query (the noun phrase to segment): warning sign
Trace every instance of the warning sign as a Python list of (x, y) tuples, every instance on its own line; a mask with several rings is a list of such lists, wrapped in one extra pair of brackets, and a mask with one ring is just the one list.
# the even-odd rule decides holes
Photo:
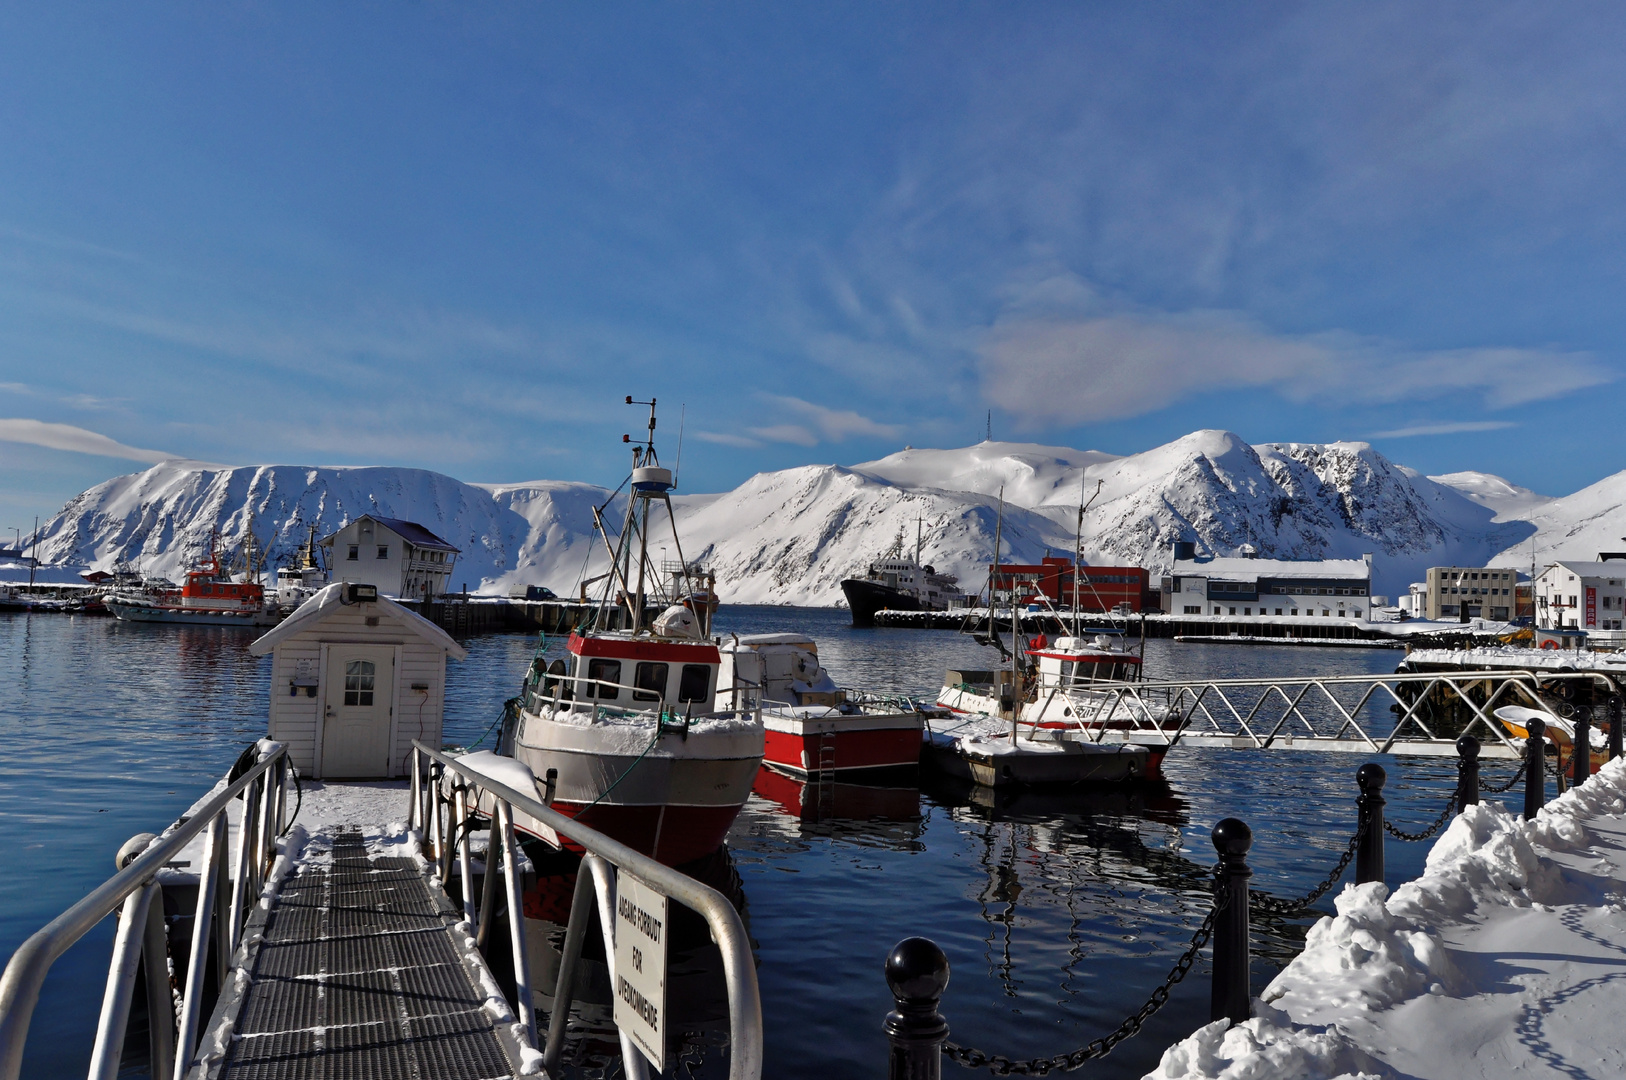
[(668, 897), (624, 871), (618, 871), (615, 909), (614, 1022), (650, 1060), (658, 1072), (664, 1069), (665, 1028), (665, 980), (667, 960), (667, 927)]

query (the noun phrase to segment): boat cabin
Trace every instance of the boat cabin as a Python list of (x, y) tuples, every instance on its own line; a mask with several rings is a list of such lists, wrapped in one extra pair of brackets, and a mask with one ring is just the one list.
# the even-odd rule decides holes
[(1061, 637), (1050, 643), (1042, 637), (1035, 639), (1027, 653), (1037, 659), (1039, 688), (1080, 689), (1101, 682), (1138, 681), (1141, 677), (1143, 659), (1122, 646), (1120, 633), (1095, 633), (1091, 638)]
[(722, 667), (719, 682), (726, 703), (730, 708), (737, 699), (741, 708), (778, 705), (803, 706), (838, 706), (845, 700), (845, 695), (819, 662), (816, 642), (812, 638), (796, 633), (741, 635), (722, 647)]
[(542, 697), (636, 710), (668, 708), (678, 712), (703, 713), (713, 711), (720, 658), (718, 647), (709, 640), (674, 640), (620, 632), (614, 633), (572, 634), (567, 647), (572, 659), (568, 665), (557, 659), (546, 673), (541, 690)]

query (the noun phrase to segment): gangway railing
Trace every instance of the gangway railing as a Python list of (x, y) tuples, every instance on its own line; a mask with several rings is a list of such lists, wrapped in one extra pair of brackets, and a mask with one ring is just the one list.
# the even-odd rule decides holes
[(1213, 679), (1184, 681), (1098, 682), (1078, 687), (1041, 687), (1037, 698), (1043, 716), (1066, 712), (1067, 724), (1091, 742), (1128, 743), (1167, 748), (1177, 744), (1230, 749), (1297, 750), (1437, 756), (1456, 756), (1456, 738), (1467, 733), (1481, 739), (1485, 758), (1519, 759), (1522, 745), (1494, 717), (1495, 709), (1509, 704), (1552, 710), (1537, 691), (1600, 684), (1606, 696), (1618, 703), (1621, 690), (1618, 680), (1601, 672), (1540, 672), (1508, 670), (1252, 679)]
[[(212, 943), (216, 960), (215, 988), (225, 987), (246, 920), (263, 888), (277, 839), (285, 826), (287, 753), (283, 743), (261, 743), (259, 759), (190, 814), (144, 845), (116, 874), (24, 942), (12, 956), (0, 978), (0, 1080), (17, 1080), (31, 1020), (47, 975), (55, 961), (111, 913), (120, 914), (88, 1075), (93, 1080), (112, 1080), (118, 1072), (139, 969), (143, 971), (149, 1020), (150, 1075), (156, 1080), (181, 1080), (191, 1067), (198, 1045), (205, 976)], [(159, 872), (199, 834), (206, 834), (184, 986), (178, 1005), (171, 988), (166, 930)], [(237, 850), (228, 864), (228, 812), (235, 801), (241, 801)]]
[[(532, 794), (514, 788), (416, 740), (410, 765), (412, 827), (423, 830), (425, 853), (444, 884), (451, 878), (454, 849), (459, 865), (464, 912), (481, 947), (487, 944), (495, 910), (494, 858), (501, 858), (511, 940), (519, 1024), (532, 1050), (541, 1050), (543, 1071), (553, 1076), (561, 1055), (574, 996), (576, 974), (589, 923), (597, 911), (613, 984), (616, 887), (621, 874), (629, 875), (704, 917), (721, 955), (726, 982), (730, 1030), (729, 1080), (760, 1080), (762, 1068), (762, 1015), (755, 965), (743, 920), (728, 899), (717, 891), (549, 807)], [(516, 810), (585, 851), (574, 891), (545, 1042), (539, 1047), (525, 934), (515, 824)], [(479, 909), (475, 910), (471, 863), (470, 817), (478, 811), (482, 794), (493, 798), (492, 824)], [(643, 1054), (621, 1033), (624, 1069), (630, 1080), (642, 1080), (648, 1075)], [(459, 778), (448, 789), (446, 772)]]

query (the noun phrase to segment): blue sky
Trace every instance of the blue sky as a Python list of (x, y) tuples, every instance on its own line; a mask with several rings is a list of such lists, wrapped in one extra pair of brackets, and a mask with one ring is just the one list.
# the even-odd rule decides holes
[(169, 454), (225, 463), (403, 464), (485, 482), (554, 477), (616, 483), (624, 464), (618, 436), (638, 425), (620, 397), (659, 395), (668, 461), (684, 406), (683, 488), (721, 491), (759, 470), (980, 440), (989, 408), (996, 436), (1134, 453), (1199, 427), (1228, 427), (1252, 441), (1367, 439), (1393, 459), (1433, 473), (1479, 467), (1555, 495), (1600, 479), (1621, 465), (1626, 263), (1626, 12), (1613, 4), (1351, 4), (301, 5), (297, 4), (9, 5), (0, 16), (0, 526), (28, 525), (90, 484)]

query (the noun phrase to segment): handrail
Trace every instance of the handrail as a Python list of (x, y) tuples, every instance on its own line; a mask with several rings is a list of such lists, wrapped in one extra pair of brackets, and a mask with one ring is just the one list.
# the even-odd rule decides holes
[[(440, 826), (441, 784), (419, 785), (423, 759), (456, 773), (467, 783), (492, 795), (497, 803), (491, 851), (510, 849), (513, 809), (518, 809), (586, 850), (590, 859), (596, 857), (630, 873), (705, 917), (722, 957), (730, 1015), (730, 1080), (760, 1080), (762, 1068), (762, 1015), (755, 965), (743, 921), (731, 903), (719, 892), (547, 806), (530, 794), (513, 788), (414, 739), (412, 823), (443, 844), (453, 832), (467, 837), (467, 828)], [(560, 1043), (551, 1025), (568, 1021), (570, 988), (565, 977), (575, 969), (574, 957), (567, 955), (560, 969), (560, 991), (556, 995), (546, 1044), (555, 1054)], [(573, 903), (567, 942), (574, 936), (579, 950), (581, 932), (573, 930), (578, 917), (588, 916)], [(484, 940), (489, 912), (483, 903), (477, 934)], [(511, 933), (522, 934), (521, 919), (511, 918)], [(430, 865), (440, 863), (441, 852), (436, 851)], [(535, 1047), (535, 1029), (527, 1031)], [(457, 801), (448, 799), (448, 807), (455, 810)], [(591, 872), (592, 863), (584, 859), (586, 872)], [(512, 867), (511, 852), (503, 860)], [(489, 885), (484, 891), (486, 897), (493, 896)], [(521, 1008), (523, 1026), (528, 1010)], [(487, 873), (493, 864), (488, 854)], [(544, 1060), (545, 1070), (553, 1064)]]
[[(236, 798), (244, 797), (244, 814), (239, 832), (239, 853), (257, 855), (246, 865), (240, 856), (238, 885), (222, 926), (222, 954), (234, 951), (241, 922), (254, 900), (243, 886), (258, 883), (261, 868), (281, 827), (282, 800), (266, 790), (267, 774), (276, 766), (278, 787), (283, 783), (287, 747), (275, 742), (263, 747), (260, 760), (191, 814), (149, 843), (139, 856), (28, 939), (13, 954), (0, 978), (0, 1080), (17, 1080), (32, 1016), (49, 969), (63, 953), (105, 918), (122, 907), (128, 924), (120, 927), (91, 1068), (117, 1067), (133, 988), (136, 959), (145, 952), (150, 973), (167, 957), (150, 955), (153, 948), (163, 949), (162, 922), (157, 936), (135, 923), (148, 921), (152, 912), (161, 921), (163, 909), (154, 906), (157, 872), (204, 829), (218, 830), (217, 822)], [(215, 832), (207, 843), (208, 860), (200, 873), (198, 921), (208, 920), (217, 894), (203, 888), (203, 878), (213, 874), (226, 846), (222, 833)], [(173, 1045), (173, 1061), (164, 1058), (155, 1045), (153, 1080), (184, 1075), (195, 1046), (169, 1043), (160, 1036), (154, 1044)], [(196, 1030), (199, 1000), (190, 976), (179, 1022), (183, 1035)], [(194, 935), (188, 975), (205, 962), (210, 937), (206, 931)], [(255, 819), (261, 801), (273, 810)]]

